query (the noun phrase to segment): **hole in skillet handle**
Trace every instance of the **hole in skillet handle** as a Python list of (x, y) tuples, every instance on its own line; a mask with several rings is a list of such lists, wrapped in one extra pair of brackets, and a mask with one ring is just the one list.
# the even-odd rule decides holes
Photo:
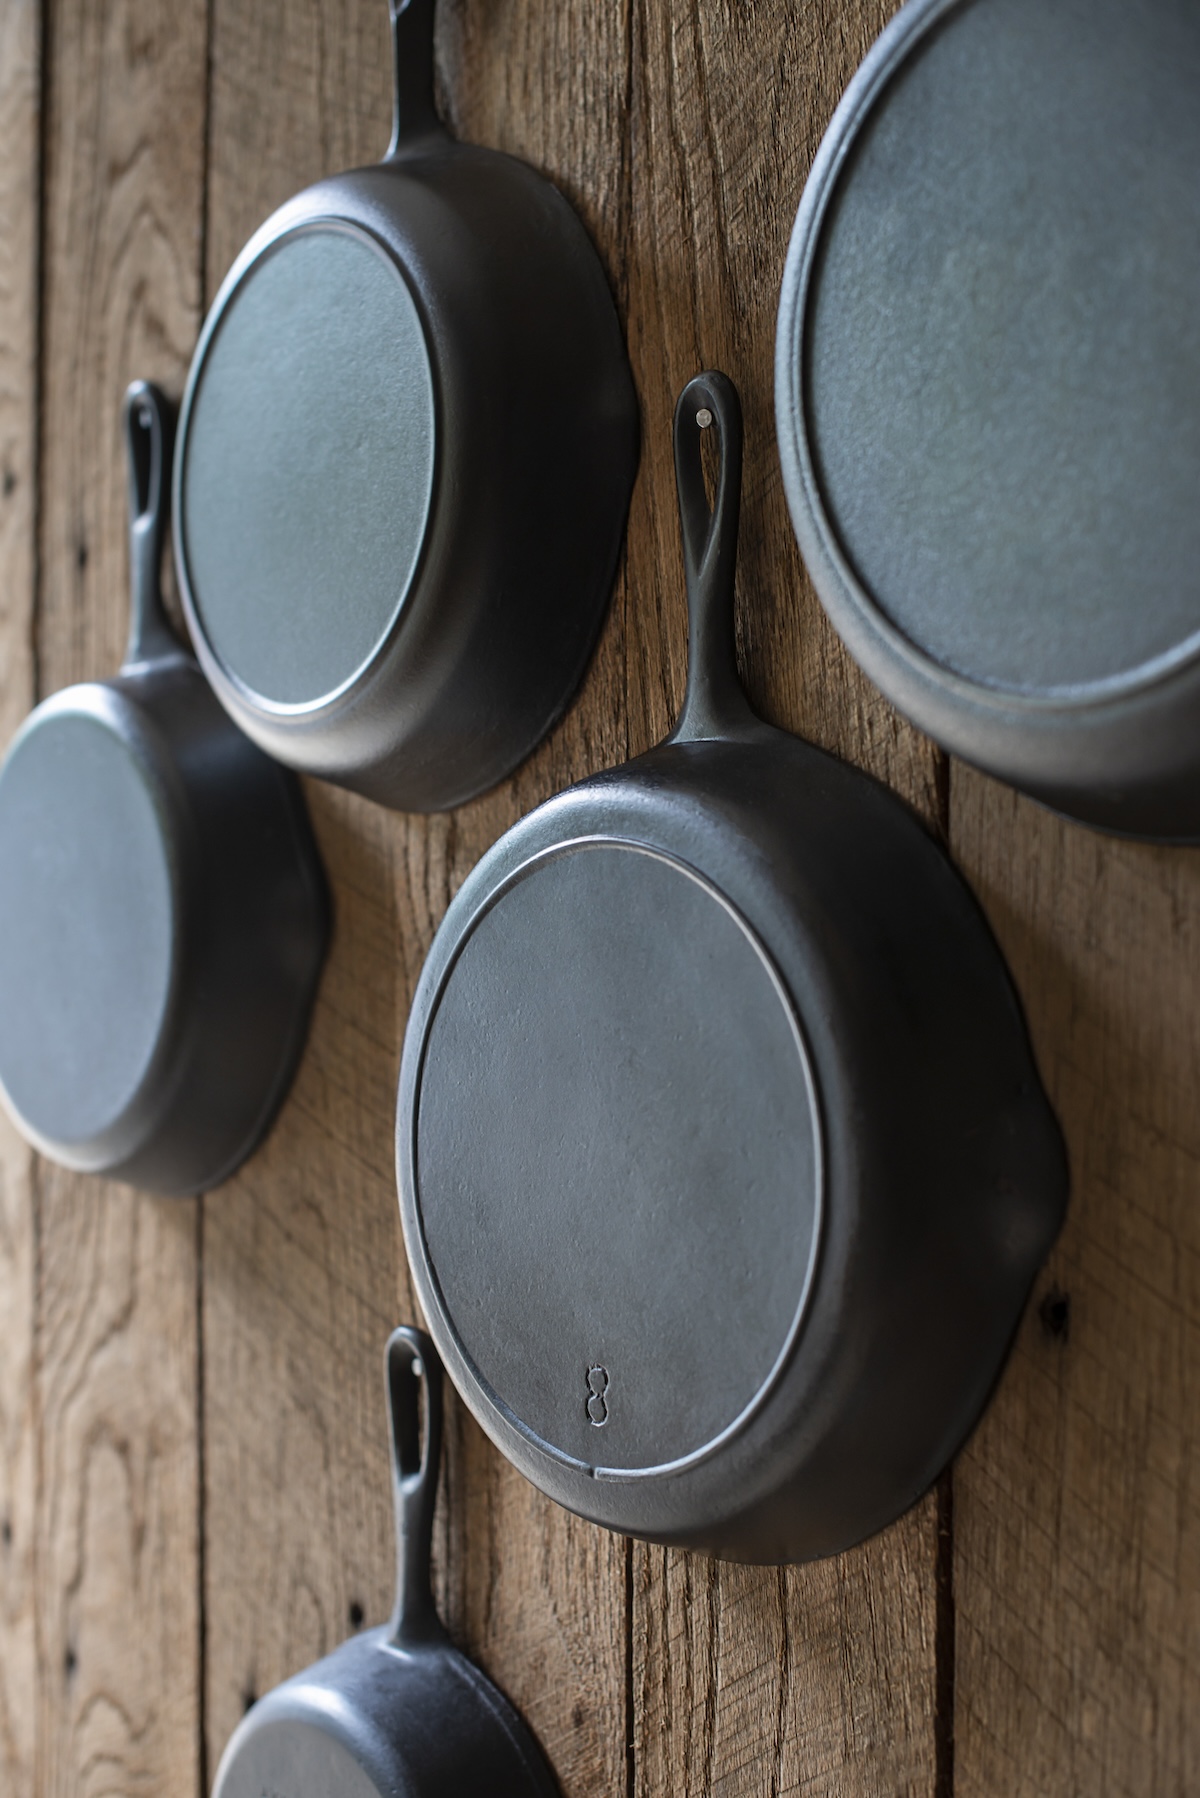
[[(688, 679), (683, 709), (669, 741), (675, 743), (720, 739), (742, 734), (757, 723), (738, 677), (734, 625), (735, 583), (742, 472), (743, 428), (740, 401), (734, 382), (718, 371), (705, 371), (687, 383), (677, 401), (674, 418), (674, 454), (689, 613)], [(702, 443), (711, 431), (716, 437), (716, 491), (710, 507), (705, 479)]]
[(432, 1530), (441, 1450), (443, 1412), (442, 1369), (430, 1337), (406, 1325), (394, 1331), (386, 1348), (386, 1384), (391, 1435), (393, 1493), (396, 1539), (396, 1595), (389, 1627), (390, 1641), (399, 1646), (444, 1636), (432, 1592), (431, 1577)]

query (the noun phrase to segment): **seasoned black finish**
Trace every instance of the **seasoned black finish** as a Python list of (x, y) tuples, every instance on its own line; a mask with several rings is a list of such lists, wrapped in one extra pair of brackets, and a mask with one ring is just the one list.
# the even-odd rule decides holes
[[(461, 887), (435, 940), (414, 1000), (401, 1067), (396, 1154), (405, 1239), (421, 1303), (452, 1378), (493, 1441), (541, 1488), (572, 1509), (619, 1531), (768, 1563), (833, 1553), (888, 1523), (926, 1488), (973, 1425), (999, 1369), (1033, 1276), (1060, 1224), (1067, 1190), (1063, 1144), (1036, 1074), (1019, 1006), (999, 950), (970, 892), (915, 816), (880, 784), (753, 716), (736, 677), (733, 594), (741, 457), (741, 413), (731, 383), (708, 373), (686, 387), (675, 415), (675, 448), (690, 606), (690, 679), (682, 719), (664, 746), (550, 800), (505, 835)], [(715, 424), (722, 459), (711, 516), (699, 459), (704, 418)]]
[[(792, 1003), (758, 937), (715, 888), (680, 860), (632, 844), (587, 841), (545, 852), (517, 870), (469, 929), (429, 1030), (417, 1132), (424, 1239), (444, 1300), (482, 1378), (535, 1435), (581, 1463), (643, 1470), (689, 1458), (732, 1426), (759, 1393), (791, 1341), (814, 1260), (820, 1219), (820, 1131), (808, 1057)], [(577, 1371), (575, 1380), (556, 1379), (529, 1347), (530, 1302), (559, 1360)], [(530, 1269), (530, 1247), (555, 1242), (553, 1269)], [(497, 1194), (522, 1195), (519, 1231)], [(660, 1288), (654, 1306), (646, 1304), (645, 1270), (652, 1266)], [(513, 987), (536, 995), (536, 1029)]]
[(1056, 0), (909, 0), (854, 77), (817, 157), (799, 211), (783, 283), (777, 343), (777, 417), (784, 478), (797, 535), (824, 604), (849, 647), (890, 698), (947, 747), (1064, 811), (1104, 828), (1165, 838), (1200, 838), (1200, 216), (1200, 9), (1171, 0)]
[(485, 1675), (452, 1645), (439, 1621), (430, 1586), (430, 1546), (442, 1427), (441, 1367), (430, 1339), (417, 1330), (401, 1327), (389, 1339), (386, 1364), (397, 1541), (397, 1593), (390, 1623), (356, 1637), (256, 1702), (230, 1739), (218, 1770), (213, 1798), (412, 1798), (555, 1798), (556, 1786), (540, 1750), (519, 1716)]
[(73, 1168), (106, 1174), (161, 1194), (188, 1194), (220, 1183), (261, 1141), (286, 1091), (300, 1050), (327, 938), (328, 899), (298, 784), (235, 730), (165, 618), (158, 582), (167, 516), (172, 418), (161, 393), (139, 382), (126, 395), (125, 416), (130, 468), (132, 615), (127, 657), (116, 679), (73, 686), (43, 703), (22, 726), (0, 770), (0, 1092), (21, 1131), (43, 1152)]
[(433, 106), (433, 0), (392, 0), (396, 87), (396, 129), (383, 164), (325, 180), (290, 200), (259, 230), (232, 267), (209, 314), (187, 383), (175, 476), (179, 578), (201, 661), (222, 702), (245, 731), (280, 760), (406, 810), (453, 807), (497, 782), (526, 756), (562, 711), (579, 682), (609, 599), (637, 458), (636, 400), (612, 299), (597, 255), (566, 199), (526, 163), (449, 138)]

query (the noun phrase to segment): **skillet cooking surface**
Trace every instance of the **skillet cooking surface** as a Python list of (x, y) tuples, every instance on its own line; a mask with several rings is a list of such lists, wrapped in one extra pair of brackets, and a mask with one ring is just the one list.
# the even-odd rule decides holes
[(906, 56), (859, 130), (826, 212), (807, 315), (805, 424), (827, 520), (861, 583), (895, 626), (937, 663), (986, 685), (1038, 695), (1093, 689), (1196, 651), (1200, 635), (1200, 8), (1183, 0), (972, 0), (950, 9)]
[(796, 1330), (809, 1282), (819, 1218), (819, 1130), (808, 1062), (791, 1004), (755, 936), (712, 887), (678, 862), (623, 841), (576, 843), (525, 864), (471, 927), (438, 1001), (422, 1069), (417, 1130), (417, 1175), (427, 1252), (466, 1355), (526, 1431), (579, 1462), (632, 1474), (700, 1454), (762, 1394)]
[(248, 269), (221, 317), (192, 400), (183, 478), (186, 552), (195, 601), (213, 648), (229, 672), (259, 697), (277, 705), (308, 705), (334, 692), (370, 661), (398, 617), (419, 561), (431, 502), (434, 465), (434, 380), (420, 316), (398, 265), (368, 233), (336, 221), (292, 231)]
[(26, 1124), (57, 1143), (80, 1143), (100, 1135), (117, 1121), (138, 1092), (162, 1034), (175, 978), (178, 926), (175, 885), (152, 772), (106, 719), (104, 693), (94, 688), (97, 716), (47, 708), (15, 746), (0, 780), (0, 1080)]

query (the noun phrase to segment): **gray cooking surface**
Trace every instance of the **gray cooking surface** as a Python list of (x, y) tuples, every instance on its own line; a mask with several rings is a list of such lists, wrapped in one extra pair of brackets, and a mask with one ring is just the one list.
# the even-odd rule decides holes
[(652, 1467), (696, 1453), (726, 1429), (758, 1394), (790, 1337), (807, 1287), (819, 1209), (819, 1131), (805, 1053), (789, 1005), (754, 938), (711, 890), (676, 864), (633, 847), (574, 847), (532, 866), (475, 925), (452, 970), (428, 1035), (417, 1122), (417, 1185), (428, 1254), (461, 1342), (483, 1378), (533, 1434), (579, 1461), (626, 1470)]
[(1200, 7), (1188, 0), (973, 0), (954, 9), (903, 67), (857, 140), (826, 219), (808, 333), (809, 429), (827, 512), (857, 574), (896, 626), (941, 664), (982, 682), (1033, 692), (1081, 687), (1124, 674), (1175, 650), (1200, 634)]
[(242, 278), (221, 319), (192, 402), (183, 484), (186, 558), (194, 601), (216, 655), (256, 696), (278, 704), (313, 703), (337, 689), (366, 663), (392, 627), (408, 592), (424, 540), (433, 482), (435, 432), (433, 378), (422, 324), (408, 287), (395, 264), (365, 233), (345, 226), (312, 226), (285, 237)]
[(161, 1033), (171, 993), (175, 930), (171, 876), (152, 796), (138, 761), (118, 736), (88, 716), (58, 714), (39, 720), (12, 750), (0, 779), (0, 1081), (23, 1118), (44, 1136), (66, 1144), (85, 1142), (116, 1121), (139, 1086)]

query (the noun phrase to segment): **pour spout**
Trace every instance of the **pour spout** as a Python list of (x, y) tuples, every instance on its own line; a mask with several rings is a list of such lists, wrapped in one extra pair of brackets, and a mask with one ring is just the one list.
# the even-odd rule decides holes
[[(684, 706), (668, 742), (681, 743), (739, 735), (758, 723), (745, 695), (737, 670), (734, 625), (734, 591), (741, 488), (743, 431), (740, 401), (734, 383), (721, 372), (709, 371), (692, 378), (681, 392), (674, 415), (674, 452), (689, 613), (689, 666)], [(702, 434), (714, 429), (719, 458), (714, 503), (709, 507), (701, 459)]]

